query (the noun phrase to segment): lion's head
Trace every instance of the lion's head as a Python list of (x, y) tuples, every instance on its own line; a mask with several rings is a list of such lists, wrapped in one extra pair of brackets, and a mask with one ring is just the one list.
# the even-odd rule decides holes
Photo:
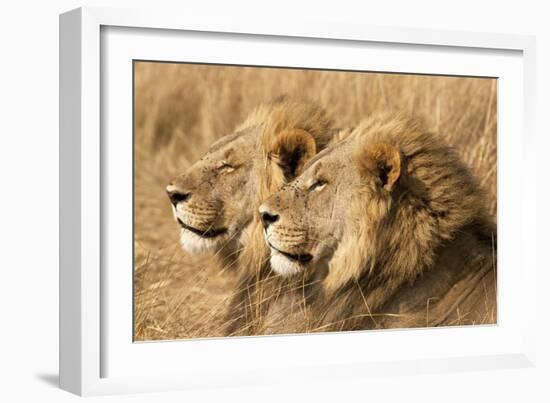
[(181, 246), (191, 252), (219, 251), (224, 249), (232, 255), (238, 246), (241, 233), (251, 220), (260, 201), (299, 173), (305, 162), (326, 146), (332, 135), (332, 122), (320, 108), (310, 104), (291, 101), (283, 98), (257, 108), (232, 134), (224, 136), (211, 146), (207, 153), (183, 174), (173, 179), (167, 187), (175, 218), (181, 226)]
[(264, 202), (259, 209), (265, 229), (265, 238), (271, 249), (271, 267), (277, 273), (288, 275), (312, 270), (325, 272), (324, 289), (336, 289), (347, 283), (367, 278), (372, 286), (383, 284), (386, 290), (390, 290), (405, 282), (414, 280), (421, 272), (431, 267), (440, 244), (468, 225), (483, 221), (485, 208), (484, 199), (474, 178), (452, 149), (426, 130), (418, 121), (400, 116), (383, 114), (370, 117), (361, 123), (347, 139), (321, 152), (307, 163), (302, 174)]

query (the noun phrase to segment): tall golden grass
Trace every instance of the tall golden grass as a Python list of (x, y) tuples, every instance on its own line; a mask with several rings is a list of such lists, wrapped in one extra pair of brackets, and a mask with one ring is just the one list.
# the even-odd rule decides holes
[(135, 167), (134, 242), (135, 248), (134, 293), (135, 314), (134, 333), (135, 341), (222, 336), (224, 316), (235, 282), (232, 273), (221, 271), (213, 257), (197, 257), (184, 253), (178, 244), (179, 228), (173, 219), (164, 188), (171, 178), (181, 173), (204, 153), (212, 142), (231, 131), (255, 106), (282, 94), (315, 101), (325, 108), (341, 127), (354, 125), (363, 117), (376, 110), (397, 110), (423, 117), (429, 127), (455, 147), (474, 173), (489, 196), (491, 212), (496, 215), (496, 123), (496, 79), (281, 69), (135, 62)]

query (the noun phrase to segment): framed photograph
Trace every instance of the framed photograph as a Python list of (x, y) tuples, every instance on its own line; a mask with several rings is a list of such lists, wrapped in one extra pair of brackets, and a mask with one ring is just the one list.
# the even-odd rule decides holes
[(317, 22), (219, 21), (148, 11), (84, 8), (60, 15), (60, 377), (61, 388), (83, 395), (263, 384), (390, 374), (526, 367), (534, 363), (534, 298), (536, 271), (533, 259), (534, 201), (526, 191), (536, 180), (524, 171), (533, 143), (534, 39), (527, 36), (352, 26)]

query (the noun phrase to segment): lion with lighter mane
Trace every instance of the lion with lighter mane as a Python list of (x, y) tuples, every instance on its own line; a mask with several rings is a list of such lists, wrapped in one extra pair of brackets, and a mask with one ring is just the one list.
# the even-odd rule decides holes
[(315, 321), (306, 331), (317, 331), (491, 323), (496, 322), (496, 228), (487, 211), (484, 195), (474, 177), (452, 148), (428, 131), (419, 121), (398, 115), (378, 114), (363, 121), (348, 138), (321, 152), (306, 164), (301, 175), (265, 201), (259, 209), (265, 229), (265, 240), (271, 251), (270, 263), (273, 270), (283, 277), (305, 277), (307, 281), (318, 280), (309, 308)]
[(171, 203), (175, 220), (181, 225), (180, 242), (183, 249), (191, 253), (215, 253), (220, 259), (223, 267), (237, 269), (238, 287), (229, 307), (226, 334), (244, 333), (256, 316), (255, 312), (268, 288), (271, 295), (277, 292), (278, 284), (270, 280), (271, 274), (265, 267), (269, 259), (269, 250), (264, 243), (262, 227), (256, 212), (262, 201), (300, 173), (305, 163), (332, 141), (342, 135), (343, 131), (335, 129), (332, 120), (323, 109), (314, 104), (281, 97), (274, 101), (258, 106), (234, 132), (221, 138), (210, 147), (207, 153), (184, 173), (173, 179), (166, 188)]
[(290, 180), (298, 173), (305, 162), (326, 146), (332, 136), (332, 121), (323, 110), (313, 104), (294, 101), (281, 97), (272, 102), (259, 106), (232, 133), (222, 137), (211, 146), (205, 155), (183, 173), (172, 180), (166, 188), (172, 207), (174, 218), (181, 225), (180, 241), (182, 248), (191, 253), (213, 252), (220, 255), (225, 265), (234, 264), (236, 252), (241, 248), (240, 236), (251, 221), (255, 210), (261, 200)]

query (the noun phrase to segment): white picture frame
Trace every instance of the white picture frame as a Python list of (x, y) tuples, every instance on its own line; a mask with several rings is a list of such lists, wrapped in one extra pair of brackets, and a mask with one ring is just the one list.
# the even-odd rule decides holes
[[(536, 289), (534, 197), (531, 192), (513, 192), (516, 188), (535, 189), (536, 176), (521, 175), (521, 168), (534, 153), (535, 38), (528, 36), (344, 25), (318, 21), (251, 21), (241, 18), (218, 20), (156, 11), (82, 8), (60, 15), (60, 386), (79, 395), (146, 392), (164, 390), (303, 381), (309, 379), (332, 381), (357, 376), (521, 367), (533, 366), (535, 358), (533, 309)], [(164, 60), (408, 72), (430, 74), (465, 74), (499, 77), (499, 322), (497, 326), (444, 329), (425, 329), (203, 340), (132, 344), (128, 322), (132, 299), (122, 297), (114, 301), (111, 293), (128, 297), (132, 279), (125, 270), (106, 270), (116, 258), (118, 267), (127, 267), (124, 251), (113, 255), (105, 239), (130, 245), (131, 221), (116, 221), (105, 211), (115, 211), (128, 201), (128, 164), (112, 164), (113, 152), (125, 161), (132, 155), (127, 135), (131, 132), (131, 98), (127, 98), (131, 76), (128, 63), (144, 54), (148, 60)], [(408, 341), (415, 343), (415, 350), (401, 348)], [(513, 248), (507, 248), (513, 234), (516, 240)], [(329, 60), (326, 53), (340, 56)], [(323, 357), (315, 353), (323, 347)]]

